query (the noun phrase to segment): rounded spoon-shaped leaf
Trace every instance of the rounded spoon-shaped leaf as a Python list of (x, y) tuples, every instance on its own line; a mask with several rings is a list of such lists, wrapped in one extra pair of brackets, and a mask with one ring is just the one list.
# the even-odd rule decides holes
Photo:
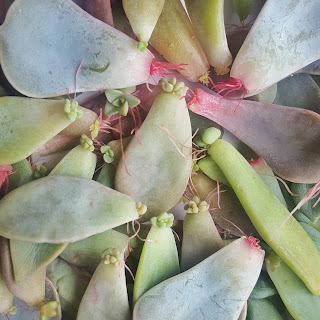
[[(67, 94), (69, 88), (71, 92), (79, 92), (128, 87), (147, 82), (150, 76), (150, 67), (154, 56), (147, 50), (142, 52), (137, 49), (137, 42), (119, 31), (94, 18), (83, 10), (70, 0), (48, 0), (44, 1), (32, 0), (18, 0), (13, 3), (0, 30), (0, 57), (2, 69), (10, 83), (20, 92), (28, 96), (37, 97), (52, 97)], [(77, 73), (77, 84), (75, 89), (75, 77)]]
[(261, 270), (264, 256), (264, 251), (254, 246), (252, 247), (246, 238), (243, 237), (231, 243), (192, 268), (178, 275), (168, 279), (162, 282), (145, 293), (137, 302), (134, 308), (133, 315), (134, 320), (151, 320), (173, 319), (177, 320), (212, 319), (237, 319), (257, 280)]

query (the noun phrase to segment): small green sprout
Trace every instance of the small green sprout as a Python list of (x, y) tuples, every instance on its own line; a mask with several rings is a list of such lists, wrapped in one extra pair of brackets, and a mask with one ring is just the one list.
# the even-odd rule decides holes
[(192, 172), (196, 172), (200, 169), (198, 164), (196, 163), (198, 162), (195, 162), (192, 169)]
[(200, 201), (200, 200), (197, 196), (193, 196), (191, 200), (186, 204), (184, 208), (187, 212), (188, 213), (195, 213), (207, 211), (209, 208), (209, 206), (207, 202), (205, 201)]
[(72, 122), (75, 121), (76, 118), (80, 118), (83, 114), (82, 110), (78, 110), (78, 102), (76, 101), (71, 101), (67, 99), (65, 101), (64, 110), (68, 119)]
[(210, 71), (207, 71), (206, 73), (199, 78), (199, 82), (200, 82), (205, 85), (208, 85), (209, 83), (209, 75)]
[(98, 136), (99, 132), (99, 129), (100, 125), (99, 120), (95, 120), (95, 122), (90, 126), (89, 131), (91, 132), (91, 136), (93, 140), (94, 139)]
[(172, 78), (172, 79), (168, 81), (167, 79), (163, 78), (159, 81), (159, 86), (161, 87), (163, 91), (170, 93), (176, 94), (182, 97), (185, 96), (188, 90), (188, 89), (183, 82), (177, 82), (176, 78)]
[(93, 151), (94, 151), (93, 141), (84, 134), (82, 134), (80, 138), (80, 142), (83, 147), (87, 150), (92, 152)]
[(106, 89), (105, 94), (108, 100), (105, 106), (105, 113), (109, 116), (119, 113), (124, 116), (127, 115), (129, 108), (133, 108), (140, 104), (140, 99), (136, 97), (131, 94), (135, 91), (135, 87), (128, 87), (130, 88), (119, 89), (115, 90), (113, 89), (107, 90)]
[(48, 171), (47, 165), (48, 164), (44, 163), (41, 165), (37, 165), (35, 166), (34, 177), (37, 179), (41, 178), (48, 175), (49, 172)]
[(150, 223), (151, 221), (152, 226), (159, 228), (169, 228), (172, 226), (174, 218), (173, 214), (165, 212), (163, 212), (157, 217), (155, 217), (151, 218)]
[(221, 130), (218, 130), (220, 129), (213, 127), (211, 127), (206, 129), (202, 132), (201, 137), (204, 143), (208, 144), (206, 145), (210, 145), (213, 143), (218, 139), (220, 138), (221, 134)]
[(102, 252), (101, 258), (103, 259), (103, 263), (107, 265), (109, 264), (113, 264), (117, 267), (121, 265), (123, 262), (123, 258), (120, 252), (115, 248), (109, 248)]
[(114, 160), (114, 153), (111, 148), (110, 146), (105, 145), (101, 147), (100, 150), (103, 155), (103, 158), (106, 163), (112, 163)]
[(137, 46), (138, 49), (142, 52), (144, 52), (146, 49), (148, 45), (148, 42), (144, 41), (140, 41)]
[(11, 306), (7, 313), (12, 314), (10, 315), (15, 315), (17, 312), (17, 308), (15, 306)]
[(209, 145), (210, 145), (220, 138), (221, 134), (221, 130), (218, 130), (220, 129), (214, 127), (210, 127), (202, 131), (198, 134), (196, 136), (193, 141), (194, 141), (195, 144), (200, 147), (206, 147)]
[(47, 320), (48, 318), (55, 317), (57, 314), (56, 309), (58, 308), (59, 304), (57, 301), (51, 301), (47, 303), (43, 303), (40, 308), (40, 320)]
[(136, 208), (139, 215), (140, 216), (146, 213), (147, 209), (147, 206), (141, 203), (142, 202), (137, 202), (136, 204)]

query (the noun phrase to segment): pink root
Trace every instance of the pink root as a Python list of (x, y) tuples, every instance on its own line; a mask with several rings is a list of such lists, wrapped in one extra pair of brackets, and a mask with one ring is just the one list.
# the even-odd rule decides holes
[(249, 236), (250, 237), (246, 236), (246, 239), (250, 247), (250, 248), (255, 249), (255, 248), (259, 249), (261, 248), (259, 244), (260, 240), (256, 238), (251, 235)]
[(176, 237), (179, 242), (181, 241), (179, 236), (176, 231), (172, 228), (171, 229), (171, 230)]
[(161, 77), (165, 76), (164, 75), (179, 76), (181, 75), (175, 71), (182, 71), (184, 70), (183, 66), (187, 65), (185, 64), (174, 64), (166, 62), (159, 62), (154, 59), (153, 58), (150, 68), (150, 74), (151, 76), (155, 75)]
[[(75, 76), (75, 82), (74, 95), (74, 99), (76, 98), (76, 94), (77, 82), (78, 75), (83, 64), (84, 60), (85, 59), (82, 59), (76, 71)], [(70, 101), (72, 102), (73, 100), (70, 95), (70, 87), (68, 87), (67, 90), (67, 94)]]
[(133, 273), (129, 267), (125, 264), (124, 266), (125, 268), (129, 273), (133, 280), (134, 281), (135, 281), (135, 277), (134, 277)]
[(243, 99), (244, 99), (245, 95), (247, 91), (241, 80), (232, 78), (222, 80), (213, 86), (211, 89), (216, 92), (224, 98), (226, 97), (230, 98), (240, 98), (239, 102), (234, 111), (235, 112)]
[(191, 97), (191, 98), (188, 103), (187, 106), (187, 108), (190, 108), (191, 105), (199, 103), (198, 102), (198, 98), (196, 90)]

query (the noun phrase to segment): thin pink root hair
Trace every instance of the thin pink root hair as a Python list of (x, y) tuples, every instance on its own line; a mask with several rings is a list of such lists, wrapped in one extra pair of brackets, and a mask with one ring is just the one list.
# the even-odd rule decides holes
[(150, 84), (148, 83), (146, 83), (147, 90), (150, 92), (153, 92), (151, 88), (150, 89)]
[[(211, 208), (209, 209), (212, 210), (221, 209), (220, 202), (220, 194), (224, 192), (227, 192), (227, 190), (222, 190), (220, 189), (220, 185), (217, 180), (217, 187), (214, 189), (207, 195), (206, 200), (209, 204)], [(213, 204), (212, 197), (216, 195), (218, 195), (217, 203), (217, 207), (214, 207)]]
[[(320, 194), (320, 181), (319, 181), (311, 188), (310, 188), (308, 192), (304, 197), (289, 214), (286, 218), (282, 223), (278, 229), (274, 232), (270, 239), (272, 241), (274, 238), (280, 231), (285, 225), (293, 214), (298, 210), (306, 203), (310, 200), (311, 200), (319, 196)], [(319, 198), (312, 207), (314, 208), (319, 202), (320, 200), (320, 196)]]
[(161, 77), (163, 77), (165, 75), (169, 75), (177, 77), (179, 77), (181, 76), (179, 73), (169, 70), (182, 71), (184, 70), (184, 66), (188, 65), (186, 64), (181, 63), (179, 64), (174, 64), (166, 62), (159, 62), (154, 59), (153, 58), (150, 68), (150, 74), (151, 76), (154, 75)]
[(262, 175), (273, 177), (275, 178), (283, 184), (285, 188), (288, 192), (290, 195), (295, 196), (306, 196), (307, 194), (308, 193), (304, 194), (296, 194), (292, 192), (287, 184), (283, 179), (279, 177), (274, 175), (264, 174)]
[(159, 126), (160, 125), (155, 125), (163, 131), (168, 135), (168, 137), (174, 146), (181, 156), (187, 159), (187, 156), (182, 153), (182, 152), (177, 145), (174, 140), (174, 138), (170, 131), (163, 125)]
[[(74, 95), (74, 99), (76, 98), (76, 94), (77, 82), (77, 78), (81, 68), (84, 62), (84, 59), (82, 59), (76, 71), (75, 76), (75, 84)], [(70, 101), (72, 102), (73, 100), (70, 95), (70, 87), (68, 87), (67, 90), (67, 95)]]
[(172, 228), (171, 229), (171, 230), (173, 233), (177, 238), (180, 243), (180, 238), (176, 231)]
[(244, 24), (245, 20), (240, 20), (241, 24), (241, 26), (239, 26), (235, 24), (227, 24), (226, 26), (226, 30), (228, 30), (232, 28), (233, 27), (237, 28), (238, 29), (243, 29), (248, 28), (252, 25), (255, 20), (256, 19), (254, 19), (250, 20), (248, 23)]
[(99, 132), (111, 133), (109, 132), (114, 131), (119, 133), (119, 130), (111, 126), (111, 124), (108, 120), (108, 119), (103, 120), (103, 112), (101, 107), (99, 113), (100, 113), (98, 118), (99, 124)]
[(200, 198), (199, 194), (192, 180), (191, 173), (190, 173), (189, 177), (189, 181), (188, 185), (190, 193), (197, 196), (199, 198)]
[(131, 270), (126, 264), (125, 262), (124, 266), (125, 268), (129, 273), (133, 280), (134, 282), (135, 280), (135, 278), (132, 271)]
[[(151, 242), (151, 243), (155, 242), (154, 240), (150, 240), (141, 238), (139, 234), (137, 232), (137, 235), (136, 235), (138, 239), (144, 242)], [(140, 223), (138, 221), (134, 220), (134, 223), (137, 223), (139, 227), (140, 230)], [(132, 224), (133, 231), (136, 232), (135, 227), (135, 226), (136, 225)]]
[[(197, 131), (184, 143), (182, 143), (176, 139), (173, 134), (169, 131), (170, 130), (163, 125), (160, 126), (158, 124), (157, 127), (159, 128), (167, 134), (170, 140), (174, 146), (180, 154), (182, 156), (187, 159), (187, 156), (181, 151), (177, 145), (178, 142), (181, 146), (183, 151), (184, 148), (188, 148), (192, 150), (195, 150), (191, 147), (191, 148), (186, 146), (185, 144), (191, 139), (192, 140), (194, 136), (195, 136)], [(200, 159), (204, 157), (200, 157), (199, 159), (194, 159), (192, 156), (192, 160), (198, 160)], [(206, 149), (202, 149), (200, 153), (204, 151), (206, 151)], [(198, 150), (196, 150), (194, 151), (198, 152)], [(177, 140), (177, 144), (176, 142)]]

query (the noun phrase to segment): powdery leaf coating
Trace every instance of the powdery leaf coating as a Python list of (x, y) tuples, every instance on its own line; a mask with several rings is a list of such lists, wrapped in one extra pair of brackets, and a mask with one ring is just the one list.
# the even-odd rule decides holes
[[(160, 93), (157, 97), (147, 117), (139, 129), (139, 139), (141, 143), (136, 139), (132, 139), (125, 151), (124, 155), (128, 173), (126, 170), (122, 159), (119, 163), (116, 174), (115, 183), (116, 190), (120, 191), (145, 204), (148, 206), (148, 212), (141, 218), (145, 221), (158, 214), (166, 211), (175, 205), (183, 194), (187, 184), (192, 165), (191, 154), (191, 126), (188, 111), (186, 107), (185, 100), (180, 96), (173, 93)], [(174, 143), (170, 140), (174, 138)]]
[[(32, 0), (18, 0), (12, 5), (0, 30), (0, 39), (1, 43), (0, 54), (1, 66), (9, 82), (19, 91), (27, 96), (38, 97), (52, 97), (67, 94), (69, 88), (70, 92), (81, 92), (117, 88), (128, 87), (147, 82), (150, 76), (150, 66), (154, 56), (147, 50), (142, 53), (137, 48), (137, 42), (121, 32), (94, 18), (83, 10), (70, 0), (48, 0), (44, 1)], [(83, 64), (78, 73), (76, 90), (75, 87), (75, 75), (82, 60)]]
[[(266, 2), (238, 53), (231, 68), (230, 77), (241, 80), (248, 92), (247, 97), (256, 94), (314, 61), (320, 59), (320, 21), (319, 17), (320, 7), (320, 2), (317, 0), (302, 0), (280, 1), (272, 0)], [(298, 21), (300, 27), (296, 27)]]
[[(197, 319), (201, 320), (208, 319), (238, 319), (239, 315), (257, 280), (260, 273), (264, 257), (264, 251), (258, 248), (251, 248), (246, 238), (241, 238), (231, 243), (192, 268), (180, 274), (162, 282), (145, 293), (137, 302), (134, 308), (133, 315), (133, 320), (156, 320), (160, 319), (189, 320)], [(219, 277), (215, 276), (219, 273)]]
[(0, 100), (0, 165), (7, 164), (12, 164), (24, 159), (59, 133), (64, 128), (71, 124), (64, 111), (64, 107), (65, 101), (56, 100), (33, 99), (17, 97), (2, 97)]
[(104, 252), (108, 255), (101, 261), (93, 275), (81, 301), (77, 316), (77, 320), (98, 319), (121, 320), (130, 320), (131, 316), (127, 292), (125, 272), (123, 257), (120, 252), (114, 253), (112, 249), (108, 252)]
[(139, 218), (137, 205), (131, 198), (92, 180), (81, 178), (62, 176), (51, 176), (36, 180), (11, 192), (0, 201), (0, 234), (11, 239), (38, 242), (58, 243), (65, 242), (73, 242), (104, 231)]

